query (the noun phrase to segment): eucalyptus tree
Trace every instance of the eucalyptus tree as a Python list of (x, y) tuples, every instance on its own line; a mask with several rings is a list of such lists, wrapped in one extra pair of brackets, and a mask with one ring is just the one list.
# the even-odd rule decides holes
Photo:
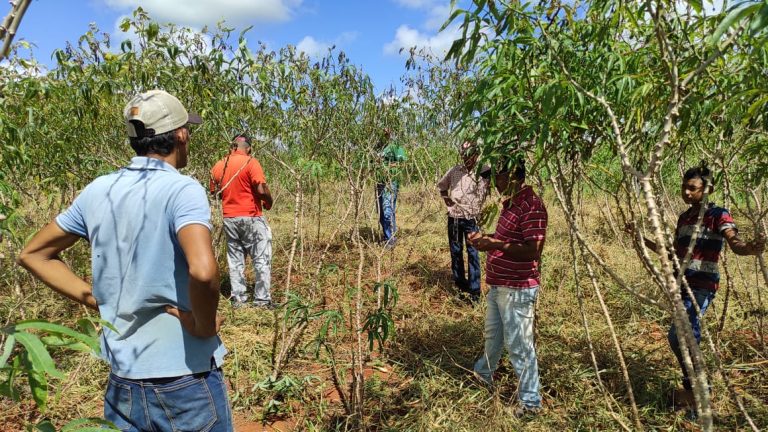
[[(744, 57), (759, 56), (768, 8), (764, 3), (743, 3), (708, 17), (701, 2), (590, 0), (564, 3), (557, 1), (528, 2), (475, 0), (470, 10), (456, 10), (449, 21), (460, 20), (463, 36), (455, 41), (448, 56), (473, 72), (476, 83), (459, 112), (463, 129), (476, 129), (484, 141), (484, 158), (491, 162), (513, 154), (530, 154), (538, 171), (549, 177), (596, 290), (595, 264), (617, 284), (648, 304), (665, 308), (684, 337), (682, 349), (685, 367), (694, 378), (696, 408), (705, 431), (713, 428), (706, 364), (691, 331), (679, 293), (688, 289), (676, 268), (688, 268), (690, 253), (679, 263), (674, 256), (671, 237), (665, 223), (676, 217), (664, 204), (665, 180), (694, 150), (690, 143), (698, 140), (710, 125), (725, 129), (738, 125), (743, 115), (723, 108), (727, 104), (744, 105), (746, 95), (740, 92), (747, 82), (761, 89), (762, 70)], [(621, 220), (642, 227), (660, 247), (658, 259), (652, 259), (639, 234), (633, 240), (639, 261), (653, 284), (639, 291), (605, 263), (586, 234), (574, 199), (586, 185), (612, 194)], [(623, 369), (637, 428), (642, 428), (626, 368)], [(756, 113), (765, 103), (754, 91), (747, 115)], [(622, 357), (621, 343), (613, 334), (618, 356)], [(756, 427), (742, 405), (742, 411), (752, 427)], [(604, 308), (609, 326), (611, 317)]]

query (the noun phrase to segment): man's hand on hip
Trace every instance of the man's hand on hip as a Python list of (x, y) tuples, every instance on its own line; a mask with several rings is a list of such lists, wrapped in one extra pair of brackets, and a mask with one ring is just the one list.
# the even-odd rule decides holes
[(211, 334), (204, 329), (199, 329), (196, 321), (192, 312), (182, 310), (168, 305), (165, 309), (167, 313), (179, 319), (184, 329), (192, 335), (201, 338), (205, 338), (213, 336), (219, 333), (221, 326), (225, 319), (225, 317), (217, 313), (216, 318), (215, 333)]

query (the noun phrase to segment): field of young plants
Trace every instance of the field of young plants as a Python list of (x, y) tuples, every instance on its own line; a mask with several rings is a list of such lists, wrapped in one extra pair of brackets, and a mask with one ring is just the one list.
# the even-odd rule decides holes
[[(227, 317), (220, 334), (229, 351), (224, 368), (238, 430), (533, 430), (760, 430), (768, 428), (768, 273), (763, 256), (739, 257), (726, 248), (720, 263), (721, 287), (705, 317), (702, 342), (696, 345), (689, 325), (679, 325), (683, 357), (694, 376), (695, 421), (671, 409), (670, 395), (680, 386), (680, 370), (666, 340), (670, 323), (687, 323), (680, 292), (689, 288), (673, 268), (690, 264), (669, 254), (677, 217), (687, 207), (680, 198), (681, 176), (687, 168), (704, 163), (714, 171), (715, 189), (704, 198), (731, 210), (743, 239), (768, 235), (768, 155), (767, 4), (763, 2), (724, 3), (716, 9), (695, 0), (628, 2), (610, 0), (521, 2), (474, 0), (469, 10), (457, 10), (450, 18), (465, 30), (443, 60), (413, 49), (399, 90), (375, 92), (369, 76), (340, 51), (314, 62), (292, 48), (249, 50), (246, 30), (221, 26), (202, 35), (174, 25), (158, 23), (139, 8), (121, 27), (137, 36), (115, 47), (97, 27), (55, 52), (56, 65), (45, 75), (36, 74), (37, 64), (12, 52), (0, 73), (0, 430), (97, 430), (109, 368), (94, 354), (101, 322), (93, 312), (55, 294), (14, 262), (31, 235), (61, 212), (90, 180), (126, 165), (131, 156), (120, 112), (131, 95), (154, 88), (166, 89), (205, 120), (191, 129), (190, 164), (183, 172), (208, 185), (210, 167), (225, 154), (234, 133), (249, 132), (275, 198), (274, 208), (266, 213), (275, 239), (272, 278), (277, 310), (234, 309), (222, 298), (219, 313)], [(459, 159), (457, 148), (465, 140), (480, 142), (482, 164), (522, 155), (530, 183), (548, 206), (549, 226), (542, 261), (542, 288), (536, 308), (536, 338), (545, 410), (533, 419), (515, 420), (516, 377), (505, 359), (491, 392), (472, 378), (472, 365), (482, 351), (485, 301), (473, 306), (461, 300), (451, 278), (444, 206), (434, 184)], [(408, 152), (397, 209), (398, 243), (393, 249), (382, 247), (375, 202), (376, 152), (385, 127)], [(216, 253), (225, 297), (229, 289), (220, 204), (211, 199)], [(80, 275), (90, 281), (90, 245), (81, 240), (61, 258)], [(650, 252), (642, 237), (656, 241), (661, 253)], [(637, 226), (636, 235), (625, 233), (626, 225)]]

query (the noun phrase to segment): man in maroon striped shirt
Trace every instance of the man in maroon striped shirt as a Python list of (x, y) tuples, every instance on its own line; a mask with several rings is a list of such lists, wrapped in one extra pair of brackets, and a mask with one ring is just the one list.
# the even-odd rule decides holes
[[(690, 295), (685, 286), (681, 286), (681, 296), (696, 342), (700, 344), (701, 336), (702, 318), (714, 299), (719, 286), (720, 278), (718, 263), (726, 242), (736, 255), (759, 255), (765, 250), (765, 239), (761, 236), (749, 242), (742, 240), (738, 234), (737, 226), (728, 210), (710, 203), (704, 204), (705, 192), (710, 195), (714, 189), (713, 175), (707, 166), (697, 166), (689, 169), (684, 173), (681, 188), (681, 197), (690, 207), (678, 217), (674, 240), (674, 249), (680, 265), (686, 256), (697, 224), (700, 212), (704, 211), (703, 219), (691, 251), (690, 261), (684, 272), (685, 279), (690, 290)], [(683, 376), (683, 389), (673, 392), (673, 403), (678, 406), (688, 408), (695, 405), (692, 383), (684, 364), (676, 327), (673, 323), (668, 332), (669, 344), (679, 363)], [(643, 237), (645, 246), (658, 254), (661, 248), (653, 241)], [(635, 232), (634, 225), (628, 225), (627, 230), (631, 233)], [(690, 410), (688, 416), (694, 416), (696, 411)], [(694, 299), (698, 306), (699, 314), (693, 304)]]
[(525, 182), (525, 168), (522, 161), (502, 163), (495, 173), (495, 187), (502, 196), (508, 196), (503, 205), (494, 235), (490, 236), (474, 233), (468, 236), (471, 243), (479, 250), (488, 252), (486, 267), (486, 281), (491, 288), (487, 296), (487, 309), (485, 323), (485, 348), (483, 356), (478, 359), (474, 367), (475, 374), (490, 386), (493, 382), (493, 375), (505, 346), (519, 380), (518, 389), (520, 404), (514, 413), (518, 416), (537, 413), (541, 408), (541, 402), (538, 365), (535, 348), (533, 327), (535, 303), (540, 284), (539, 261), (544, 244), (548, 217), (544, 203)]

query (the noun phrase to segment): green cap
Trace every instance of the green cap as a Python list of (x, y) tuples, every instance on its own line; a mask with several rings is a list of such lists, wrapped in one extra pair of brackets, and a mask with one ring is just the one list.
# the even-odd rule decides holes
[(188, 113), (177, 98), (162, 90), (151, 90), (136, 96), (125, 106), (124, 115), (129, 137), (150, 137), (171, 131), (190, 123), (199, 125), (202, 121), (198, 115)]

